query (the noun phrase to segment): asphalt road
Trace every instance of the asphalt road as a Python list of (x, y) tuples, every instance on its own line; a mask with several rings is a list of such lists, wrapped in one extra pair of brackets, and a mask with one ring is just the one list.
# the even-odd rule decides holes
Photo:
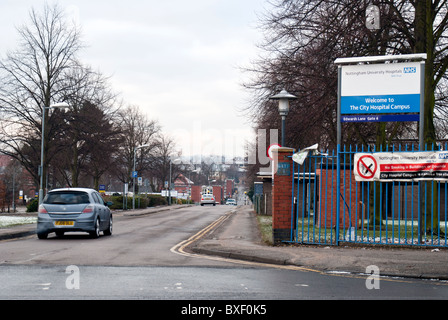
[[(0, 242), (0, 300), (25, 299), (62, 300), (69, 299), (127, 299), (199, 301), (226, 301), (233, 300), (268, 304), (274, 300), (343, 299), (446, 299), (448, 295), (448, 285), (438, 282), (398, 279), (381, 279), (376, 289), (368, 286), (375, 284), (366, 277), (340, 274), (327, 274), (275, 267), (261, 267), (256, 264), (240, 263), (175, 253), (175, 247), (222, 217), (232, 208), (227, 206), (205, 207), (196, 206), (187, 208), (162, 212), (136, 217), (115, 214), (114, 232), (111, 237), (103, 236), (98, 239), (90, 239), (87, 234), (77, 233), (58, 238), (52, 235), (46, 240), (39, 240), (34, 236)], [(188, 303), (184, 303), (169, 311), (179, 314)]]
[(173, 300), (244, 301), (252, 303), (262, 301), (280, 300), (377, 299), (384, 300), (407, 299), (445, 299), (448, 291), (447, 286), (433, 285), (420, 281), (381, 281), (379, 290), (367, 290), (365, 278), (361, 277), (327, 275), (289, 270), (265, 268), (230, 267), (120, 267), (98, 266), (78, 266), (79, 282), (71, 281), (75, 274), (64, 266), (32, 266), (28, 265), (12, 266), (1, 266), (0, 283), (0, 299), (41, 299), (45, 300), (74, 299), (88, 299)]
[(177, 266), (200, 265), (218, 265), (209, 259), (194, 259), (173, 253), (169, 250), (178, 243), (188, 238), (231, 210), (230, 206), (194, 206), (187, 208), (160, 212), (148, 215), (138, 216), (128, 216), (121, 214), (114, 214), (114, 228), (112, 237), (102, 236), (98, 239), (90, 239), (88, 233), (68, 233), (63, 237), (58, 239), (53, 232), (46, 240), (40, 240), (35, 236), (9, 241), (0, 242), (0, 265), (11, 264), (56, 265), (123, 266)]

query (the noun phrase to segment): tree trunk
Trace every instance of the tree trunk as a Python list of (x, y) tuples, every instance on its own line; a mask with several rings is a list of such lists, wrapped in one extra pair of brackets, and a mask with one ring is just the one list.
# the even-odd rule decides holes
[[(425, 90), (424, 95), (424, 124), (423, 133), (424, 145), (420, 146), (421, 150), (432, 150), (436, 143), (436, 135), (433, 116), (435, 104), (435, 91), (436, 87), (435, 78), (434, 64), (436, 52), (433, 25), (435, 14), (433, 5), (431, 0), (416, 1), (415, 35), (416, 41), (415, 49), (416, 53), (427, 53), (427, 59), (425, 65), (424, 86)], [(421, 228), (426, 227), (426, 231), (433, 232), (438, 230), (439, 221), (438, 218), (438, 193), (437, 191), (438, 183), (434, 181), (422, 183), (422, 188), (426, 190), (426, 196), (422, 197), (422, 201), (421, 205), (423, 213), (425, 217), (424, 226)], [(423, 219), (419, 222), (423, 223)]]

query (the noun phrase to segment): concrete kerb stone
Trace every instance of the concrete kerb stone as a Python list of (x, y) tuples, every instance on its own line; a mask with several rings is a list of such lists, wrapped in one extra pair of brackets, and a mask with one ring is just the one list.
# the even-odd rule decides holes
[[(310, 269), (320, 272), (347, 272), (353, 274), (365, 274), (367, 266), (377, 265), (381, 272), (381, 276), (434, 280), (448, 280), (448, 272), (446, 268), (448, 261), (448, 250), (443, 249), (437, 250), (429, 248), (419, 249), (409, 248), (349, 247), (345, 246), (335, 247), (330, 247), (284, 244), (286, 245), (271, 246), (263, 244), (260, 239), (241, 239), (240, 234), (231, 232), (237, 222), (232, 222), (236, 215), (234, 213), (231, 218), (203, 237), (190, 245), (187, 249), (191, 252), (204, 255), (217, 256), (230, 259), (284, 266), (293, 266)], [(234, 221), (243, 222), (237, 219)], [(239, 210), (249, 210), (243, 208)], [(252, 228), (257, 227), (252, 224)]]
[(127, 210), (115, 211), (112, 213), (119, 214), (126, 216), (139, 216), (151, 214), (164, 211), (181, 209), (190, 207), (195, 205), (189, 204), (191, 205), (179, 205), (163, 206), (151, 207), (143, 209)]
[(36, 224), (26, 224), (28, 225), (15, 226), (8, 228), (0, 229), (0, 241), (3, 240), (8, 240), (30, 236), (36, 234)]

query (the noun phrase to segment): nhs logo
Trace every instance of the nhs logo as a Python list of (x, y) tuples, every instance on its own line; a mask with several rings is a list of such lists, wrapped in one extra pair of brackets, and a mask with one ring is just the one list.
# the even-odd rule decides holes
[(448, 159), (448, 153), (440, 153), (439, 155), (439, 159)]
[(417, 68), (415, 67), (404, 67), (404, 71), (405, 75), (407, 73), (415, 73), (417, 72)]

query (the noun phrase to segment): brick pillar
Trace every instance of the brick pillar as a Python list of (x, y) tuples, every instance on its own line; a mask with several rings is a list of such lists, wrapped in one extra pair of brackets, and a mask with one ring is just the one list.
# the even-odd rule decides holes
[(273, 154), (274, 161), (273, 166), (272, 195), (272, 217), (273, 239), (274, 244), (278, 244), (283, 241), (289, 241), (291, 233), (291, 215), (292, 193), (292, 181), (293, 171), (292, 159), (287, 156), (291, 156), (295, 151), (294, 149), (285, 147), (274, 149)]

